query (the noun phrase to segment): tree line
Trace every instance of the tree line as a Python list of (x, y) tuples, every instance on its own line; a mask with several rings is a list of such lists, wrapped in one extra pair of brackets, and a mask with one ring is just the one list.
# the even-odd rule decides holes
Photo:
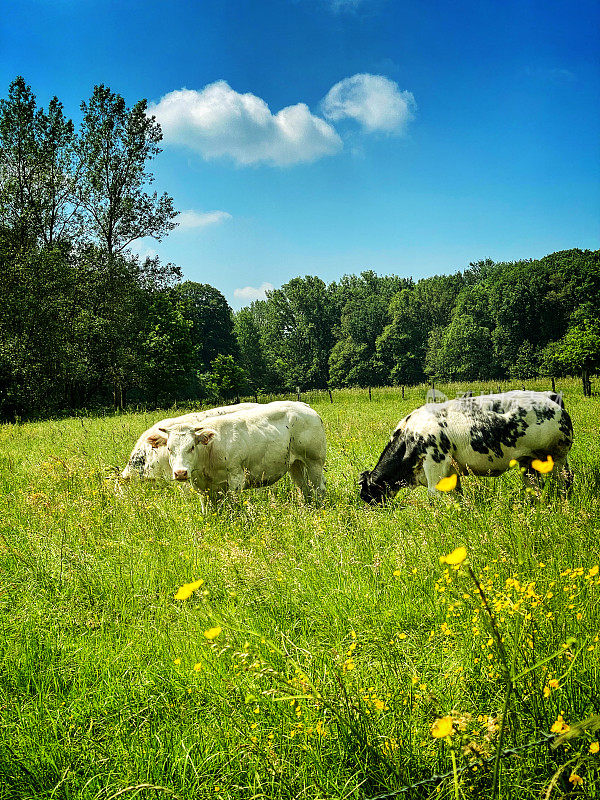
[(579, 374), (586, 376), (600, 368), (600, 251), (574, 249), (554, 253), (541, 259), (497, 264), (488, 259), (470, 264), (464, 271), (417, 280), (391, 276), (380, 277), (370, 270), (327, 285), (315, 277), (295, 278), (236, 314), (235, 324), (242, 362), (256, 387), (275, 386), (314, 388), (414, 384), (433, 379), (465, 381)]
[(3, 279), (3, 302), (0, 306), (0, 417), (113, 404), (119, 408), (131, 401), (163, 406), (177, 400), (228, 400), (240, 395), (300, 389), (418, 383), (427, 379), (459, 380), (589, 373), (600, 368), (600, 251), (567, 250), (538, 260), (496, 264), (489, 260), (470, 264), (465, 271), (418, 280), (368, 271), (327, 284), (315, 276), (297, 277), (234, 314), (220, 291), (206, 284), (184, 281), (178, 266), (134, 255), (130, 247), (146, 235), (161, 241), (177, 224), (172, 197), (152, 191), (151, 161), (160, 153), (161, 130), (143, 100), (128, 108), (122, 97), (101, 84), (81, 106), (81, 121), (77, 131), (57, 98), (41, 109), (30, 87), (18, 76), (0, 103), (0, 263)]

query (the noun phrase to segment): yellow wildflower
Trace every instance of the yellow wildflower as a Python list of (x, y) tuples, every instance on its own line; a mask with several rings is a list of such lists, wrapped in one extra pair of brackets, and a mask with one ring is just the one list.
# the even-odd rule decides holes
[(453, 734), (453, 717), (449, 715), (435, 721), (432, 726), (431, 733), (434, 738), (444, 738)]
[(509, 467), (512, 468), (513, 468), (518, 465), (518, 461), (515, 459), (511, 459), (509, 462)]
[(531, 465), (538, 473), (545, 474), (551, 472), (554, 466), (554, 462), (552, 456), (548, 455), (546, 461), (542, 461), (538, 459), (534, 459), (531, 463)]
[(180, 600), (185, 600), (189, 598), (193, 592), (197, 590), (204, 582), (203, 578), (194, 582), (185, 584), (179, 588), (177, 592), (174, 596), (175, 599)]
[(393, 575), (396, 577), (398, 577), (402, 574), (400, 569), (397, 569), (393, 571)]
[(463, 563), (467, 556), (467, 552), (466, 548), (461, 546), (452, 551), (451, 553), (445, 556), (440, 557), (440, 562), (455, 566), (459, 565)]
[(569, 777), (569, 781), (575, 785), (579, 785), (583, 783), (583, 779), (580, 776), (573, 772)]
[(556, 679), (553, 679), (549, 680), (548, 685), (551, 689), (558, 689), (560, 684), (558, 680)]
[(552, 733), (556, 733), (560, 734), (569, 730), (569, 726), (565, 722), (561, 714), (559, 714), (558, 718), (553, 724), (550, 729)]
[(193, 668), (193, 670), (197, 672), (201, 671), (202, 667), (201, 663), (196, 663)]
[(209, 640), (213, 640), (220, 635), (223, 629), (219, 626), (215, 626), (204, 631), (204, 637)]
[(181, 663), (181, 658), (177, 658), (173, 660), (175, 665), (180, 665)]
[(458, 475), (454, 474), (448, 477), (443, 478), (437, 483), (435, 488), (439, 491), (448, 492), (454, 490), (457, 484), (457, 476)]
[(590, 744), (589, 751), (592, 754), (597, 754), (600, 750), (600, 743), (596, 741)]
[(597, 575), (600, 569), (599, 565), (596, 565), (591, 568), (590, 569), (588, 573), (588, 577), (593, 577)]

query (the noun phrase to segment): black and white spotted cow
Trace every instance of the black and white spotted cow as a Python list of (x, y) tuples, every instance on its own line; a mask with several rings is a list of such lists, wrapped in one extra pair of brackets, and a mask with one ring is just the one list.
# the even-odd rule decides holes
[(359, 481), (361, 499), (372, 504), (381, 503), (402, 488), (426, 485), (430, 494), (437, 494), (435, 486), (442, 478), (470, 473), (485, 476), (497, 476), (505, 472), (513, 459), (526, 468), (525, 479), (534, 458), (544, 460), (551, 454), (555, 464), (554, 469), (562, 486), (569, 488), (571, 481), (567, 458), (573, 439), (573, 426), (560, 396), (555, 392), (518, 391), (497, 394), (464, 397), (438, 404), (429, 404), (416, 409), (401, 420), (373, 470), (362, 472)]

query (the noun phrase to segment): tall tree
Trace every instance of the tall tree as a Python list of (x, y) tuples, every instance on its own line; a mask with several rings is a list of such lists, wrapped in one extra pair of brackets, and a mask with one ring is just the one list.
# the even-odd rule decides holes
[(262, 333), (266, 355), (275, 372), (282, 376), (285, 385), (291, 388), (297, 386), (315, 388), (325, 388), (328, 384), (329, 373), (328, 364), (329, 355), (334, 343), (333, 328), (337, 321), (336, 310), (332, 289), (316, 276), (295, 277), (278, 289), (268, 293), (267, 299), (260, 308), (260, 313), (264, 314)]
[(145, 190), (154, 180), (147, 165), (161, 150), (158, 145), (162, 138), (162, 132), (154, 117), (147, 114), (147, 100), (140, 100), (131, 109), (127, 108), (124, 99), (104, 85), (95, 86), (90, 101), (81, 104), (83, 115), (78, 144), (81, 169), (78, 184), (78, 198), (85, 215), (88, 232), (106, 251), (110, 258), (141, 237), (150, 236), (159, 240), (176, 226), (172, 199), (166, 192), (160, 197)]
[(238, 345), (240, 356), (240, 362), (248, 376), (248, 387), (253, 392), (269, 388), (271, 382), (261, 341), (259, 328), (250, 308), (243, 308), (234, 316), (234, 330)]
[(31, 188), (36, 168), (36, 158), (37, 154), (35, 128), (36, 101), (31, 89), (25, 82), (23, 78), (19, 76), (10, 84), (8, 98), (0, 100), (0, 219), (6, 235), (10, 234), (11, 238), (17, 246), (24, 247), (35, 240), (32, 223)]

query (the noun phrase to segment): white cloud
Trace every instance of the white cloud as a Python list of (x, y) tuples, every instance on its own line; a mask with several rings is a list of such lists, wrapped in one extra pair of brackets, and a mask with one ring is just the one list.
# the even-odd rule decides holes
[(212, 225), (219, 224), (232, 218), (231, 214), (225, 211), (197, 212), (193, 210), (187, 210), (179, 213), (175, 220), (178, 226), (176, 230), (181, 231), (202, 228)]
[(367, 131), (404, 132), (409, 121), (413, 119), (416, 105), (413, 95), (408, 91), (401, 91), (397, 83), (383, 76), (364, 73), (355, 75), (339, 82), (332, 87), (321, 103), (323, 114), (329, 120), (337, 121), (347, 118), (355, 118)]
[(260, 287), (256, 288), (251, 286), (247, 286), (242, 288), (236, 288), (234, 291), (234, 297), (240, 299), (254, 301), (252, 300), (265, 299), (267, 291), (271, 291), (275, 288), (270, 282), (263, 282)]
[(157, 255), (157, 251), (148, 245), (148, 241), (142, 238), (131, 243), (128, 248), (134, 255), (139, 257), (142, 262), (147, 258), (153, 258)]
[(282, 166), (314, 161), (324, 156), (336, 153), (342, 148), (342, 141), (332, 126), (319, 117), (313, 115), (304, 103), (288, 106), (273, 114), (264, 100), (250, 93), (241, 94), (233, 90), (225, 80), (206, 85), (201, 91), (182, 89), (168, 93), (156, 104), (150, 106), (149, 113), (154, 115), (162, 126), (165, 142), (185, 145), (202, 154), (205, 158), (230, 157), (240, 164), (247, 165), (261, 163)]

